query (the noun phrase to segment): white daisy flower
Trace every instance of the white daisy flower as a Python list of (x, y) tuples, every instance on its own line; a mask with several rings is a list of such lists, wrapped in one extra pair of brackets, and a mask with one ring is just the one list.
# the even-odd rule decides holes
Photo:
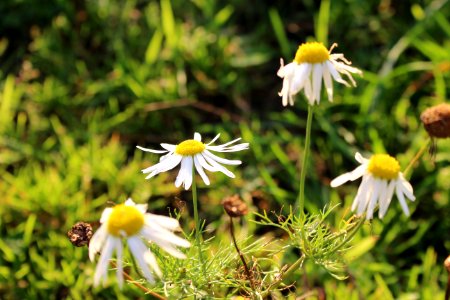
[(330, 182), (332, 187), (340, 186), (348, 181), (354, 181), (362, 176), (362, 181), (352, 206), (352, 211), (357, 210), (357, 214), (360, 215), (366, 211), (366, 219), (372, 219), (374, 210), (377, 204), (379, 205), (379, 210), (378, 214), (380, 219), (384, 217), (393, 195), (395, 189), (397, 197), (404, 212), (408, 217), (410, 215), (405, 196), (412, 201), (414, 201), (413, 189), (411, 185), (404, 177), (400, 170), (400, 165), (396, 159), (386, 154), (378, 154), (374, 155), (369, 159), (362, 157), (360, 153), (356, 153), (355, 158), (361, 165), (352, 171), (339, 176)]
[(287, 104), (294, 105), (294, 96), (303, 89), (310, 105), (319, 104), (321, 95), (322, 79), (323, 78), (329, 101), (333, 102), (333, 87), (332, 78), (336, 81), (347, 86), (351, 85), (341, 77), (340, 73), (345, 74), (348, 78), (353, 86), (357, 86), (350, 73), (363, 74), (360, 70), (350, 66), (351, 62), (346, 59), (343, 54), (331, 54), (331, 50), (338, 45), (335, 42), (328, 51), (322, 43), (314, 42), (308, 42), (300, 45), (297, 51), (293, 62), (285, 65), (283, 59), (280, 59), (281, 66), (277, 74), (279, 77), (284, 78), (282, 90), (278, 93), (282, 98), (282, 103), (285, 107)]
[(160, 162), (148, 168), (142, 170), (143, 174), (148, 174), (146, 180), (158, 174), (172, 169), (181, 163), (181, 167), (175, 182), (176, 188), (183, 184), (186, 191), (191, 186), (193, 178), (193, 170), (194, 166), (206, 185), (210, 184), (209, 179), (205, 173), (204, 169), (213, 172), (219, 171), (228, 176), (234, 178), (234, 174), (221, 164), (230, 165), (237, 165), (241, 164), (241, 160), (229, 160), (215, 155), (210, 151), (219, 152), (234, 152), (248, 149), (249, 143), (244, 143), (232, 145), (241, 139), (239, 138), (224, 144), (216, 146), (210, 145), (220, 137), (219, 133), (212, 141), (207, 144), (201, 143), (201, 135), (195, 132), (194, 139), (186, 140), (177, 145), (168, 144), (162, 143), (161, 146), (166, 150), (153, 150), (137, 146), (138, 149), (148, 152), (165, 154), (160, 158)]
[(162, 274), (156, 261), (155, 257), (142, 239), (155, 243), (171, 255), (178, 258), (185, 258), (184, 254), (175, 248), (176, 246), (183, 247), (190, 247), (190, 243), (174, 234), (173, 231), (179, 227), (178, 219), (147, 213), (147, 204), (136, 204), (129, 198), (124, 204), (120, 204), (111, 208), (107, 208), (103, 211), (100, 222), (102, 224), (90, 240), (89, 249), (89, 256), (91, 261), (94, 261), (96, 253), (101, 252), (94, 276), (94, 286), (98, 286), (101, 281), (106, 281), (109, 262), (114, 252), (116, 252), (117, 262), (117, 279), (121, 288), (123, 284), (123, 260), (122, 262), (123, 250), (122, 239), (125, 238), (129, 248), (143, 274), (148, 281), (152, 283), (154, 282), (150, 267), (157, 276), (161, 277)]

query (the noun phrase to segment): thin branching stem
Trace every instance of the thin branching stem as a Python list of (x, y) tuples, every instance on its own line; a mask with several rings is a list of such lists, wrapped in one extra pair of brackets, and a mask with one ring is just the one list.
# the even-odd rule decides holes
[(310, 150), (310, 145), (311, 131), (312, 123), (314, 108), (312, 105), (308, 105), (308, 112), (307, 119), (306, 132), (305, 145), (303, 151), (303, 156), (300, 173), (299, 193), (298, 198), (298, 205), (300, 218), (304, 218), (305, 191), (304, 193), (307, 164)]
[(270, 292), (270, 290), (274, 290), (275, 289), (282, 283), (285, 278), (289, 276), (302, 265), (306, 257), (305, 254), (302, 254), (284, 273), (280, 274), (280, 275), (276, 282), (275, 282), (269, 287), (271, 288), (267, 290), (262, 293), (261, 294), (261, 298), (267, 297)]
[(249, 280), (252, 290), (255, 291), (255, 286), (253, 280), (252, 275), (249, 269), (244, 256), (237, 244), (236, 237), (235, 239), (234, 228), (233, 219), (230, 215), (230, 228), (229, 226), (231, 236), (236, 250), (241, 260), (245, 270), (247, 277)]

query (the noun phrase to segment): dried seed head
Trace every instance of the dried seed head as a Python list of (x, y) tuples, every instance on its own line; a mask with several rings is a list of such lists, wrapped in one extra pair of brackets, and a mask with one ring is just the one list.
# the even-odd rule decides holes
[(444, 264), (444, 265), (448, 273), (450, 274), (450, 255), (445, 259)]
[(445, 138), (450, 137), (450, 104), (443, 103), (438, 105), (431, 107), (427, 109), (421, 114), (420, 118), (425, 128), (431, 137), (441, 138)]
[(70, 241), (74, 246), (81, 247), (89, 244), (89, 242), (93, 234), (92, 228), (91, 224), (84, 222), (78, 222), (72, 226), (71, 230), (67, 231), (67, 235)]
[(222, 202), (222, 203), (227, 214), (231, 217), (240, 217), (246, 215), (248, 212), (248, 208), (245, 202), (237, 195), (233, 195), (233, 196), (226, 197)]

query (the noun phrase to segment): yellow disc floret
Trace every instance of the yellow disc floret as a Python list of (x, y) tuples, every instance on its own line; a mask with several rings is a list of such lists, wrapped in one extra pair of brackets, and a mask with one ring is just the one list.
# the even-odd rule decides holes
[(194, 140), (187, 140), (182, 142), (176, 146), (175, 153), (176, 153), (183, 156), (192, 156), (196, 154), (201, 153), (206, 147), (204, 143)]
[(144, 224), (144, 214), (135, 207), (122, 204), (112, 207), (112, 211), (109, 217), (107, 225), (108, 232), (113, 235), (119, 237), (124, 232), (129, 236), (135, 235), (140, 231)]
[(375, 177), (383, 179), (389, 180), (397, 178), (400, 171), (400, 166), (398, 161), (393, 157), (389, 155), (385, 154), (376, 154), (371, 157), (369, 163), (367, 170)]
[(329, 52), (322, 43), (316, 42), (308, 42), (300, 45), (297, 51), (295, 56), (294, 61), (299, 64), (304, 63), (323, 63), (329, 59)]

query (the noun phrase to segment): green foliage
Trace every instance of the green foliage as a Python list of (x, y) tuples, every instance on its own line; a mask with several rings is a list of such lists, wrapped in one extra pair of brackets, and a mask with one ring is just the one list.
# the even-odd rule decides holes
[[(449, 206), (450, 200), (450, 140), (438, 140), (436, 155), (426, 155), (415, 165), (410, 178), (417, 200), (409, 206), (413, 215), (405, 218), (395, 198), (384, 219), (365, 223), (357, 232), (354, 218), (344, 221), (358, 186), (356, 182), (331, 191), (329, 180), (355, 167), (354, 152), (387, 152), (398, 157), (403, 169), (428, 138), (418, 117), (425, 108), (448, 100), (450, 76), (450, 6), (447, 1), (321, 1), (245, 3), (241, 1), (197, 0), (193, 1), (61, 1), (9, 0), (0, 2), (0, 11), (6, 12), (0, 23), (0, 299), (142, 299), (142, 291), (130, 283), (120, 291), (112, 273), (106, 287), (91, 287), (95, 265), (88, 260), (86, 248), (74, 248), (65, 234), (76, 221), (90, 221), (96, 230), (102, 209), (131, 197), (138, 203), (148, 203), (150, 211), (167, 215), (177, 209), (185, 233), (194, 229), (190, 194), (173, 187), (175, 172), (161, 174), (147, 182), (139, 171), (155, 163), (159, 157), (134, 150), (136, 145), (151, 147), (163, 142), (174, 143), (191, 137), (196, 130), (209, 139), (220, 132), (222, 142), (241, 135), (251, 149), (239, 155), (244, 164), (233, 169), (236, 179), (213, 173), (210, 187), (199, 185), (200, 217), (206, 220), (204, 251), (208, 257), (207, 278), (200, 276), (196, 248), (189, 248), (186, 261), (174, 259), (152, 246), (164, 273), (164, 280), (146, 287), (166, 296), (191, 298), (208, 294), (220, 298), (236, 295), (260, 295), (275, 299), (302, 294), (314, 300), (324, 294), (329, 299), (442, 299), (447, 275), (441, 264), (450, 251), (450, 242), (446, 236), (450, 230)], [(306, 102), (299, 96), (295, 107), (282, 109), (278, 93), (282, 82), (276, 75), (280, 57), (290, 62), (300, 42), (316, 39), (340, 45), (335, 51), (343, 53), (365, 72), (356, 89), (335, 85), (334, 104), (324, 100), (315, 110), (312, 135), (312, 150), (306, 184), (307, 219), (271, 219), (289, 214), (288, 207), (295, 205), (306, 121)], [(257, 283), (254, 292), (229, 238), (228, 221), (220, 205), (221, 199), (238, 192), (255, 213), (242, 219), (237, 235), (239, 244), (251, 267)], [(131, 268), (126, 269), (137, 279), (141, 277)], [(298, 236), (301, 227), (306, 229), (307, 236)], [(298, 268), (287, 270), (298, 261)]]

